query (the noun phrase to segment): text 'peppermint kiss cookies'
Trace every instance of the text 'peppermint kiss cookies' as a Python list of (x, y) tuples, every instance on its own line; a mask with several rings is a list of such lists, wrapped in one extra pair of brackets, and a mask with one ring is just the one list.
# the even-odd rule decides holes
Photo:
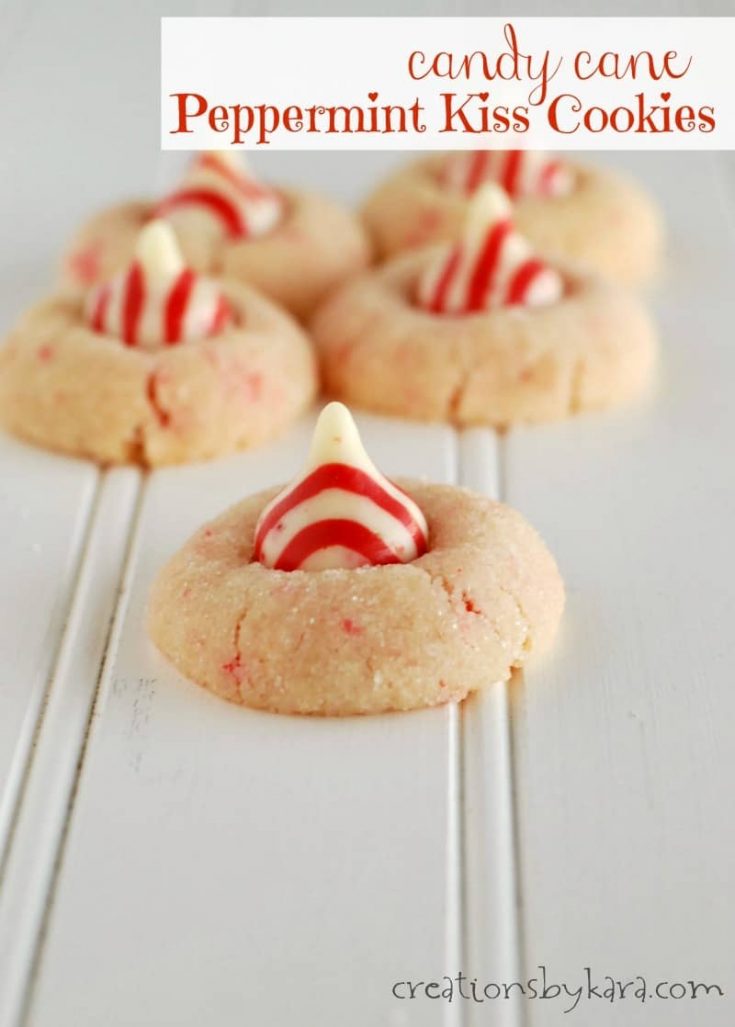
[(84, 225), (73, 241), (63, 263), (63, 281), (77, 287), (87, 287), (110, 276), (130, 261), (138, 231), (150, 218), (165, 218), (173, 227), (188, 265), (200, 272), (219, 275), (254, 286), (302, 319), (329, 290), (366, 265), (370, 256), (366, 236), (357, 218), (330, 199), (296, 189), (277, 189), (257, 181), (236, 151), (203, 153), (196, 156), (179, 186), (159, 201), (128, 202), (106, 209)]
[(465, 230), (459, 242), (420, 249), (363, 275), (339, 289), (316, 314), (311, 326), (320, 355), (325, 386), (334, 396), (374, 411), (424, 420), (445, 420), (462, 425), (487, 424), (498, 426), (560, 418), (580, 411), (611, 406), (638, 394), (649, 379), (656, 349), (651, 321), (639, 300), (622, 288), (557, 260), (540, 256), (514, 225), (510, 203), (499, 186), (487, 183), (475, 192), (466, 210)]
[(419, 708), (462, 698), (484, 685), (508, 678), (532, 654), (548, 648), (555, 636), (564, 606), (564, 589), (554, 560), (537, 534), (516, 511), (465, 489), (410, 481), (390, 482), (377, 470), (363, 448), (349, 412), (339, 403), (327, 405), (319, 418), (306, 469), (290, 486), (253, 495), (198, 531), (158, 574), (149, 603), (149, 630), (158, 648), (184, 676), (236, 703), (281, 713), (347, 715)]
[(386, 257), (435, 242), (456, 240), (461, 234), (466, 220), (467, 206), (475, 192), (489, 181), (500, 185), (515, 202), (515, 218), (520, 232), (542, 251), (555, 254), (627, 284), (639, 284), (650, 279), (659, 266), (662, 244), (660, 215), (651, 199), (622, 174), (533, 151), (462, 151), (424, 157), (398, 170), (375, 191), (364, 207), (364, 216), (380, 256)]
[(39, 445), (107, 463), (133, 462), (154, 465), (204, 459), (258, 443), (274, 435), (310, 404), (316, 389), (315, 363), (309, 340), (290, 317), (246, 285), (200, 275), (185, 264), (170, 225), (154, 220), (139, 233), (130, 265), (86, 293), (57, 294), (28, 312), (18, 323), (0, 353), (0, 420), (13, 432)]

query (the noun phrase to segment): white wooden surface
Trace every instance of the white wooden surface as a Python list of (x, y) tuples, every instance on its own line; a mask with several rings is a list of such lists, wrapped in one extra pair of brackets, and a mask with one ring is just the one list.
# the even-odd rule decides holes
[[(569, 588), (569, 607), (557, 653), (508, 686), (494, 685), (461, 708), (341, 723), (279, 718), (231, 708), (182, 681), (153, 651), (142, 630), (146, 589), (160, 562), (204, 519), (253, 489), (288, 477), (298, 465), (309, 433), (304, 423), (271, 447), (216, 463), (140, 477), (129, 469), (109, 474), (0, 438), (0, 580), (0, 1027), (189, 1026), (438, 1025), (554, 1027), (563, 1023), (723, 1027), (733, 1022), (733, 643), (733, 470), (733, 170), (722, 157), (659, 155), (618, 157), (659, 193), (671, 228), (670, 268), (656, 298), (664, 356), (657, 395), (628, 411), (495, 438), (486, 431), (455, 433), (363, 418), (366, 440), (385, 470), (459, 481), (518, 505), (541, 529), (558, 557)], [(74, 222), (93, 204), (170, 179), (176, 163), (156, 153), (156, 6), (137, 0), (118, 8), (6, 2), (0, 34), (0, 122), (7, 145), (0, 153), (0, 210), (6, 243), (0, 252), (0, 327), (45, 286), (54, 256)], [(543, 962), (553, 980), (579, 986), (585, 965), (598, 977), (719, 983), (729, 996), (676, 1001), (583, 1002), (568, 1016), (554, 1000), (466, 1004), (392, 999), (391, 983), (464, 972), (485, 982), (526, 979)], [(319, 186), (350, 200), (364, 191), (391, 159), (387, 155), (271, 155), (259, 160), (266, 173)]]
[(23, 785), (38, 720), (46, 695), (78, 569), (85, 533), (97, 486), (97, 471), (81, 462), (60, 461), (45, 453), (34, 451), (4, 436), (0, 440), (0, 521), (9, 530), (0, 552), (0, 579), (4, 582), (0, 599), (0, 650), (2, 657), (0, 688), (0, 859), (5, 851)]
[[(118, 646), (103, 679), (58, 884), (33, 1023), (161, 1024), (240, 1023), (249, 1012), (262, 1024), (290, 1023), (300, 1008), (308, 1022), (324, 1023), (339, 1010), (357, 1025), (388, 1022), (394, 1004), (389, 988), (397, 974), (443, 973), (447, 958), (456, 963), (459, 953), (447, 952), (459, 906), (450, 869), (458, 865), (458, 840), (449, 812), (456, 803), (456, 711), (449, 707), (412, 716), (325, 721), (277, 717), (238, 710), (185, 683), (164, 663), (144, 634), (144, 606), (152, 576), (163, 560), (200, 524), (243, 494), (292, 475), (305, 454), (305, 426), (274, 446), (218, 464), (159, 473), (146, 490), (132, 562), (130, 593)], [(455, 475), (451, 433), (443, 429), (401, 432), (367, 421), (363, 437), (376, 457), (392, 474), (408, 470), (446, 481)], [(442, 1023), (442, 1008), (433, 1015), (405, 1022)]]
[(135, 517), (140, 475), (131, 469), (119, 469), (104, 475), (49, 692), (48, 704), (40, 721), (35, 754), (24, 788), (23, 801), (16, 820), (10, 853), (5, 867), (0, 903), (0, 981), (0, 1019), (14, 1021), (20, 1009), (28, 970), (35, 955), (37, 940), (54, 876), (60, 838), (64, 836), (97, 683), (106, 649), (116, 642), (110, 628), (119, 597), (118, 592), (131, 522)]
[[(733, 877), (735, 842), (733, 793), (735, 700), (733, 647), (735, 482), (733, 471), (735, 353), (733, 349), (735, 241), (732, 198), (718, 163), (693, 155), (641, 161), (641, 169), (656, 183), (671, 224), (671, 265), (657, 305), (664, 355), (658, 394), (642, 407), (582, 425), (566, 424), (540, 432), (514, 432), (504, 450), (506, 497), (532, 517), (557, 553), (569, 586), (569, 607), (558, 658), (531, 674), (515, 695), (514, 720), (524, 930), (528, 964), (549, 961), (561, 975), (590, 964), (601, 974), (644, 975), (653, 980), (718, 982), (730, 995), (729, 1001), (667, 1001), (660, 1010), (634, 1004), (625, 1007), (625, 1024), (728, 1024), (733, 1022)], [(622, 1023), (620, 1006), (600, 1004), (595, 1024)], [(547, 1015), (530, 1021), (547, 1025), (567, 1021)]]

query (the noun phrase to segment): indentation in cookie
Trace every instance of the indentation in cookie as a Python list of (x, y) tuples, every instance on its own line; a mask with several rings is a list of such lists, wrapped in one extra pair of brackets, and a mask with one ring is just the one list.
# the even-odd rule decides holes
[(94, 332), (115, 337), (128, 346), (152, 349), (214, 336), (232, 323), (233, 316), (229, 304), (214, 281), (199, 275), (186, 266), (171, 228), (164, 221), (154, 221), (143, 228), (139, 236), (133, 261), (127, 269), (96, 288), (90, 295), (85, 312), (87, 322)]
[(245, 164), (239, 153), (233, 151), (203, 153), (196, 158), (179, 188), (160, 202), (154, 216), (165, 218), (178, 230), (187, 232), (193, 230), (218, 238), (235, 239), (257, 238), (272, 231), (283, 219), (285, 202), (277, 191), (257, 181)]
[(460, 242), (443, 248), (419, 278), (416, 296), (418, 305), (435, 314), (468, 314), (506, 306), (545, 306), (558, 301), (563, 294), (564, 284), (561, 275), (547, 263), (535, 254), (530, 244), (516, 229), (513, 223), (511, 205), (505, 193), (498, 186), (488, 183), (478, 190), (468, 207), (465, 231)]
[(473, 193), (487, 182), (497, 182), (512, 199), (528, 196), (556, 197), (569, 194), (574, 186), (574, 176), (569, 166), (541, 151), (499, 150), (474, 150), (450, 154), (439, 169), (439, 179), (442, 184), (452, 189), (469, 194)]
[(409, 496), (381, 474), (365, 451), (350, 412), (341, 403), (331, 403), (323, 410), (316, 427), (306, 468), (296, 480), (272, 500), (261, 513), (255, 532), (255, 559), (269, 567), (280, 570), (319, 570), (411, 562), (427, 550), (428, 530), (423, 513)]

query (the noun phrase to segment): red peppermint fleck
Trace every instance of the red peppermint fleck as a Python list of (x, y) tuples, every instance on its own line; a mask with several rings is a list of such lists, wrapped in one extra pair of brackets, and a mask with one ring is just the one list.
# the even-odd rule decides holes
[(148, 377), (146, 385), (147, 397), (158, 422), (162, 429), (169, 428), (171, 421), (171, 414), (162, 404), (159, 395), (159, 389), (164, 380), (164, 374), (160, 371), (154, 371)]
[(244, 383), (244, 388), (247, 396), (250, 401), (254, 402), (260, 399), (262, 393), (263, 383), (263, 378), (261, 373), (250, 373), (245, 376)]
[(101, 253), (102, 247), (100, 241), (93, 241), (84, 248), (77, 251), (70, 256), (68, 262), (69, 270), (80, 283), (88, 285), (93, 283), (98, 279), (101, 269)]
[(466, 612), (479, 615), (482, 612), (477, 606), (473, 598), (466, 593), (463, 593), (462, 598), (463, 604)]
[(234, 678), (238, 685), (246, 678), (246, 671), (241, 662), (241, 654), (238, 652), (232, 660), (222, 664), (222, 671)]

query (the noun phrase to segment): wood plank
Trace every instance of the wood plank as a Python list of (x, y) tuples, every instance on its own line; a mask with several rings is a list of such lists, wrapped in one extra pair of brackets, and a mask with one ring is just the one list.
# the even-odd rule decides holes
[(5, 583), (0, 593), (0, 652), (3, 664), (0, 670), (0, 866), (9, 839), (52, 669), (55, 661), (97, 487), (98, 471), (86, 463), (64, 460), (0, 435), (0, 527), (6, 542), (0, 549), (0, 579)]
[(140, 480), (137, 471), (122, 468), (105, 475), (90, 532), (90, 536), (41, 725), (5, 871), (0, 896), (0, 1025), (13, 1025), (18, 1020), (52, 881), (57, 850), (66, 822), (111, 621), (116, 604), (121, 571)]
[[(464, 958), (462, 968), (467, 978), (478, 980), (481, 1002), (469, 1001), (464, 1010), (466, 1027), (476, 1027), (491, 1022), (498, 1027), (516, 1027), (520, 1022), (520, 1004), (515, 1001), (495, 1000), (492, 987), (487, 1000), (481, 993), (485, 983), (517, 981), (520, 969), (520, 945), (517, 920), (513, 790), (508, 683), (493, 683), (463, 704), (464, 892)], [(460, 483), (481, 493), (497, 499), (500, 492), (497, 437), (487, 429), (470, 429), (461, 433), (459, 455)]]
[[(74, 225), (98, 202), (108, 202), (117, 191), (134, 191), (153, 175), (160, 159), (157, 151), (129, 145), (140, 134), (140, 107), (150, 106), (151, 128), (156, 129), (156, 108), (148, 103), (156, 82), (157, 23), (150, 17), (150, 77), (128, 75), (130, 51), (140, 50), (139, 28), (120, 18), (103, 25), (106, 15), (91, 4), (71, 10), (44, 0), (33, 5), (11, 0), (3, 5), (0, 39), (0, 118), (5, 140), (0, 152), (0, 219), (6, 244), (0, 249), (0, 342), (21, 311), (51, 289), (56, 259)], [(2, 435), (0, 439), (0, 528), (12, 544), (1, 547), (0, 574), (5, 585), (0, 601), (0, 865), (11, 828), (66, 617), (99, 477), (94, 465), (42, 452)], [(138, 109), (132, 94), (116, 119), (108, 115), (119, 100), (120, 83), (128, 80), (138, 95)], [(41, 159), (38, 152), (39, 126), (44, 125), (44, 149), (53, 159)], [(68, 118), (71, 109), (84, 110), (84, 117)], [(105, 45), (105, 31), (114, 37), (115, 45)], [(81, 39), (95, 39), (94, 45), (82, 46)]]
[[(731, 1025), (734, 977), (732, 963), (734, 811), (731, 782), (735, 774), (732, 612), (735, 607), (735, 574), (731, 536), (735, 510), (732, 446), (735, 430), (732, 384), (735, 379), (732, 213), (714, 159), (700, 154), (665, 154), (638, 159), (635, 164), (665, 205), (671, 229), (671, 266), (657, 302), (664, 355), (657, 395), (629, 410), (546, 428), (512, 433), (506, 446), (507, 498), (537, 524), (558, 557), (568, 585), (569, 603), (561, 642), (555, 657), (529, 671), (513, 695), (527, 971), (545, 962), (556, 979), (582, 983), (583, 967), (626, 980), (642, 973), (651, 984), (692, 980), (721, 985), (729, 997), (642, 1003), (583, 1002), (578, 1017), (598, 1024)], [(568, 1022), (558, 1002), (528, 1003), (531, 1024), (547, 1027)]]
[[(234, 708), (182, 680), (156, 653), (144, 634), (144, 606), (151, 579), (163, 560), (201, 522), (246, 493), (294, 474), (306, 450), (308, 431), (303, 423), (277, 444), (215, 464), (160, 472), (151, 479), (143, 505), (131, 589), (120, 638), (104, 678), (58, 883), (30, 1023), (63, 1027), (218, 1023), (218, 1027), (253, 1022), (268, 1027), (298, 1022), (373, 1027), (375, 1023), (440, 1024), (448, 1012), (439, 1005), (400, 1010), (390, 992), (394, 981), (441, 974), (458, 963), (457, 943), (456, 712), (451, 708), (369, 719), (326, 720), (280, 717)], [(445, 429), (402, 426), (362, 417), (365, 442), (384, 470), (451, 480), (456, 472), (453, 438)]]

